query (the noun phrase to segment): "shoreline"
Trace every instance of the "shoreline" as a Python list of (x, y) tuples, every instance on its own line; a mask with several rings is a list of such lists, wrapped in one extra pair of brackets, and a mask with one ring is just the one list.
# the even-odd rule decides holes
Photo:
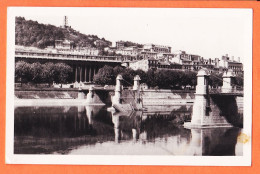
[(85, 99), (15, 99), (14, 102), (14, 106), (54, 106), (61, 106), (68, 105), (72, 106), (83, 105), (93, 105), (102, 106), (106, 105), (102, 103), (91, 104), (87, 103)]
[[(100, 106), (104, 106), (107, 104), (101, 103), (91, 103), (93, 104), (87, 103), (86, 99), (21, 99), (15, 98), (14, 102), (14, 106), (55, 106), (61, 106), (68, 105), (72, 106), (83, 105), (91, 105), (96, 106), (94, 105)], [(149, 106), (155, 106), (176, 105), (194, 105), (192, 104), (194, 103), (189, 100), (185, 100), (185, 99), (181, 102), (178, 100), (172, 100), (170, 101), (166, 99), (164, 102), (150, 102), (144, 101), (144, 107)]]

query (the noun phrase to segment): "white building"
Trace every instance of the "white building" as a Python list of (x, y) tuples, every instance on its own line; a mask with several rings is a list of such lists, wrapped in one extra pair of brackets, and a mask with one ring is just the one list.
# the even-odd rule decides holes
[(139, 53), (139, 50), (137, 46), (132, 46), (130, 47), (126, 47), (118, 49), (115, 51), (117, 55), (118, 54), (127, 55), (136, 57)]
[(161, 53), (171, 53), (171, 47), (169, 46), (160, 45), (150, 44), (145, 44), (143, 47), (144, 50), (152, 52)]
[(133, 69), (134, 70), (138, 70), (138, 69), (142, 70), (146, 72), (151, 68), (157, 68), (158, 60), (157, 60), (153, 58), (148, 58), (150, 59), (144, 59), (137, 61), (131, 62), (129, 63), (129, 67)]

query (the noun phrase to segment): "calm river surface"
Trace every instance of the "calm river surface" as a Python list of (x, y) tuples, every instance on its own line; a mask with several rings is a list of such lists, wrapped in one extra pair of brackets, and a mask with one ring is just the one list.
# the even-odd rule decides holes
[(142, 112), (135, 112), (124, 114), (112, 114), (108, 112), (106, 106), (60, 106), (54, 107), (39, 106), (35, 107), (15, 107), (15, 113), (14, 132), (15, 136), (14, 145), (14, 154), (65, 154), (98, 155), (198, 155), (227, 156), (242, 155), (242, 144), (237, 142), (237, 138), (242, 129), (236, 128), (193, 129), (186, 129), (180, 124), (184, 118), (189, 119), (192, 111), (192, 106), (164, 106), (148, 107), (148, 111)]

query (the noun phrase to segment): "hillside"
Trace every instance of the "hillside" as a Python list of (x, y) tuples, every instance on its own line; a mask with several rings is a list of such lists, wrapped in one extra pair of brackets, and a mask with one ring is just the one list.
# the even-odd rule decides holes
[[(92, 47), (103, 48), (109, 45), (110, 42), (104, 39), (105, 38), (100, 39), (98, 36), (94, 35), (89, 35), (83, 34), (71, 28), (67, 28), (57, 27), (53, 25), (47, 25), (38, 23), (37, 21), (27, 20), (23, 17), (16, 17), (15, 26), (15, 44), (18, 45), (28, 46), (32, 46), (40, 48), (44, 48), (48, 46), (54, 46), (55, 40), (62, 40), (66, 39), (70, 40), (74, 42), (74, 46), (76, 46), (87, 47), (85, 46)], [(102, 40), (104, 44), (102, 45), (96, 45), (93, 43), (97, 40)]]

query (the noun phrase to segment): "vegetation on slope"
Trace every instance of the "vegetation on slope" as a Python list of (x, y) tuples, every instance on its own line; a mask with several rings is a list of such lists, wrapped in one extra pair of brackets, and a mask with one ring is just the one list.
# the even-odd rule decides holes
[(62, 40), (66, 39), (72, 41), (73, 41), (74, 47), (76, 46), (85, 47), (95, 47), (100, 48), (93, 43), (97, 40), (102, 40), (107, 44), (99, 46), (101, 47), (101, 48), (105, 47), (109, 45), (109, 41), (105, 40), (104, 38), (100, 39), (98, 36), (94, 35), (89, 35), (83, 34), (69, 27), (67, 28), (57, 27), (53, 25), (47, 25), (38, 23), (37, 21), (27, 20), (23, 17), (16, 17), (15, 34), (15, 45), (31, 46), (40, 48), (44, 48), (48, 46), (54, 46), (55, 42), (55, 40)]

